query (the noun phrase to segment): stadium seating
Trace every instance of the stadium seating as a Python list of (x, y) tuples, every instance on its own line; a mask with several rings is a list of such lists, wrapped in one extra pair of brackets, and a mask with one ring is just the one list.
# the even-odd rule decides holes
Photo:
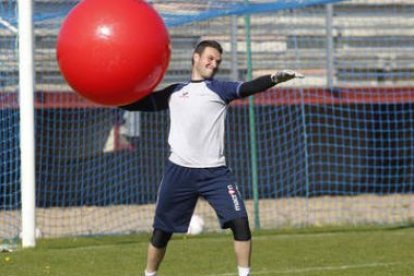
[[(383, 85), (403, 85), (410, 81), (407, 77), (408, 73), (414, 71), (414, 64), (409, 61), (414, 59), (414, 31), (412, 27), (414, 23), (414, 17), (409, 15), (414, 5), (408, 1), (400, 1), (400, 5), (406, 7), (407, 13), (398, 15), (399, 19), (389, 20), (390, 16), (395, 17), (395, 14), (389, 14), (395, 4), (387, 0), (361, 1), (345, 1), (334, 5), (333, 40), (335, 46), (334, 57), (334, 64), (336, 71), (336, 86)], [(302, 10), (261, 15), (252, 17), (252, 55), (255, 75), (281, 68), (293, 68), (301, 70), (311, 78), (300, 83), (303, 85), (325, 85), (327, 76), (325, 60), (327, 53), (326, 44), (325, 7), (321, 6)], [(231, 51), (230, 38), (230, 22), (229, 18), (208, 21), (208, 33), (201, 37), (185, 28), (175, 27), (170, 29), (172, 41), (172, 58), (168, 72), (165, 77), (162, 85), (188, 78), (190, 67), (190, 54), (193, 47), (199, 39), (208, 38), (219, 39), (227, 51)], [(35, 53), (37, 90), (48, 91), (69, 91), (59, 72), (55, 58), (55, 46), (58, 24), (54, 24), (54, 29), (50, 23), (63, 18), (36, 21), (35, 37), (36, 45)], [(16, 74), (17, 66), (10, 59), (11, 49), (1, 47), (8, 44), (4, 42), (0, 47), (1, 87), (7, 90), (7, 74)], [(247, 71), (244, 33), (243, 28), (244, 21), (239, 17), (238, 24), (238, 76), (245, 77)], [(68, 10), (79, 1), (42, 1), (36, 0), (35, 5), (37, 15), (42, 13), (42, 9), (46, 12), (52, 5), (55, 10)], [(220, 77), (229, 79), (231, 72), (230, 54), (226, 54)], [(14, 34), (0, 28), (3, 42), (11, 38)], [(384, 72), (394, 77), (384, 80)], [(167, 6), (159, 4), (160, 13)], [(300, 68), (297, 68), (297, 58), (300, 57)], [(201, 21), (197, 27), (202, 28), (205, 23)], [(175, 10), (168, 4), (169, 11)], [(374, 8), (376, 12), (369, 12)]]

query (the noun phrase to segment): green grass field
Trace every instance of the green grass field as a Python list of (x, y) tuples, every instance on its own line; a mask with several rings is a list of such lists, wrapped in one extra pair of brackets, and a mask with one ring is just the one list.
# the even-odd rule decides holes
[[(405, 276), (414, 275), (414, 227), (372, 228), (326, 228), (274, 231), (256, 231), (253, 235), (254, 249), (252, 261), (253, 275), (373, 275), (398, 275)], [(142, 275), (149, 233), (131, 236), (113, 237), (50, 239), (39, 240), (36, 249), (17, 250), (11, 253), (0, 253), (0, 276), (34, 276), (39, 275), (78, 276), (123, 276)], [(214, 276), (236, 275), (231, 235), (227, 233), (203, 235), (192, 237), (180, 235), (175, 236), (170, 243), (168, 251), (159, 273), (160, 276), (186, 275)]]

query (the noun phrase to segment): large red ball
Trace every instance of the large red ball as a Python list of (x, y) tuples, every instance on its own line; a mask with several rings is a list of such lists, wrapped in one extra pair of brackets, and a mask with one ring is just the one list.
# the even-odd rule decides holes
[(68, 83), (77, 93), (94, 102), (105, 105), (115, 106), (128, 104), (138, 100), (152, 92), (162, 79), (169, 63), (170, 55), (170, 41), (168, 33), (162, 19), (154, 9), (144, 1), (140, 0), (83, 0), (73, 8), (65, 19), (58, 34), (56, 50), (58, 64), (63, 76)]

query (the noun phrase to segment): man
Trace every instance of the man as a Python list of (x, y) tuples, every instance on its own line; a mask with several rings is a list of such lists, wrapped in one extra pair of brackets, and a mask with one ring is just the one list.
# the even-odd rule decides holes
[(266, 75), (249, 82), (224, 82), (213, 79), (222, 61), (222, 47), (218, 42), (211, 40), (204, 40), (197, 45), (192, 56), (192, 72), (190, 81), (171, 85), (160, 91), (153, 93), (139, 101), (120, 108), (132, 111), (155, 111), (169, 109), (170, 115), (170, 129), (168, 141), (171, 152), (159, 190), (153, 227), (153, 233), (148, 248), (147, 263), (145, 271), (145, 276), (155, 276), (166, 251), (167, 244), (173, 233), (180, 232), (186, 232), (199, 195), (204, 197), (215, 210), (222, 228), (229, 228), (233, 231), (235, 253), (240, 276), (248, 276), (250, 272), (251, 240), (251, 234), (246, 209), (238, 190), (233, 176), (226, 164), (224, 154), (224, 135), (226, 111), (231, 101), (264, 91), (277, 84), (294, 78), (303, 76), (293, 71), (284, 70), (272, 75)]

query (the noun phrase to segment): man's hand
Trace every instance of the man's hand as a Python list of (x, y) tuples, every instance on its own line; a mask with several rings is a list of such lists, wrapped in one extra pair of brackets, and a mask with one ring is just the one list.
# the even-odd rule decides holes
[(279, 71), (276, 73), (271, 75), (272, 81), (275, 84), (285, 82), (294, 78), (304, 78), (304, 75), (301, 74), (292, 70), (281, 70), (283, 71)]

